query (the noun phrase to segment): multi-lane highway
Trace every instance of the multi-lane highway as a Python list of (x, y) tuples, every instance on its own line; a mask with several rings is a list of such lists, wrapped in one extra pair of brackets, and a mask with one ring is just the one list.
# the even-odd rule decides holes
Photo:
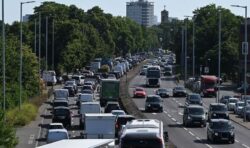
[[(139, 109), (145, 114), (147, 118), (152, 118), (162, 120), (169, 133), (169, 137), (171, 141), (179, 148), (186, 148), (190, 147), (195, 148), (238, 148), (242, 147), (245, 148), (250, 148), (250, 131), (246, 128), (234, 122), (232, 122), (235, 128), (235, 139), (236, 139), (234, 144), (222, 143), (217, 144), (213, 144), (207, 141), (207, 128), (195, 127), (187, 128), (182, 126), (183, 106), (185, 102), (185, 97), (179, 98), (169, 97), (171, 98), (164, 98), (164, 113), (144, 113), (144, 106), (145, 100), (141, 98), (133, 98), (133, 100)], [(133, 89), (138, 86), (144, 87), (145, 83), (145, 76), (137, 76), (129, 83), (129, 93), (132, 98)], [(176, 84), (171, 77), (161, 78), (161, 87), (165, 88), (169, 88), (170, 90), (177, 85), (183, 85), (181, 84)], [(210, 103), (215, 102), (215, 98), (203, 98), (203, 103), (205, 108), (207, 109)], [(145, 88), (147, 94), (154, 94), (154, 90), (157, 88)], [(234, 93), (231, 91), (221, 90), (221, 95), (230, 94)]]

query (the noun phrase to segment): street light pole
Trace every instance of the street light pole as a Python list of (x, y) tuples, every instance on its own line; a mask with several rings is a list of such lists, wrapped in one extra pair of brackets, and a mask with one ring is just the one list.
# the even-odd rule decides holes
[(220, 92), (220, 79), (221, 75), (220, 77), (221, 73), (221, 9), (219, 9), (219, 27), (218, 25), (219, 29), (219, 35), (218, 33), (219, 37), (218, 35), (219, 44), (218, 59), (218, 81), (217, 79), (218, 83), (217, 81), (218, 85), (218, 93), (216, 102), (219, 102)]
[(181, 67), (182, 75), (183, 77), (183, 73), (184, 71), (183, 69), (184, 63), (183, 64), (184, 60), (183, 62), (184, 58), (183, 55), (184, 57), (184, 29), (185, 29), (183, 25), (182, 27), (182, 44), (181, 57)]
[(185, 67), (185, 72), (184, 76), (185, 74), (184, 78), (184, 82), (186, 82), (187, 78), (187, 57), (186, 59), (187, 55), (187, 22), (186, 20), (185, 27), (185, 49), (184, 53)]
[(191, 60), (193, 60), (192, 65), (193, 63), (192, 69), (193, 67), (192, 72), (194, 78), (195, 74), (195, 17), (194, 15), (193, 22), (193, 56), (192, 54), (193, 59)]
[(46, 16), (46, 55), (45, 62), (46, 60), (45, 64), (46, 62), (45, 67), (46, 72), (48, 69), (47, 70), (48, 66), (48, 16)]
[(6, 118), (6, 114), (5, 116), (6, 112), (5, 114), (6, 108), (6, 86), (5, 71), (5, 30), (4, 15), (4, 0), (2, 0), (2, 60), (3, 64), (2, 62), (3, 72), (3, 103), (4, 119), (5, 122)]
[(52, 24), (52, 70), (54, 70), (54, 19), (53, 17)]
[(34, 31), (34, 52), (36, 56), (36, 54), (37, 50), (36, 52), (37, 47), (36, 46), (37, 42), (36, 37), (36, 29), (37, 31), (36, 24), (36, 20), (35, 18)]
[(23, 63), (22, 58), (23, 54), (22, 49), (22, 20), (23, 22), (22, 13), (22, 8), (23, 4), (32, 3), (36, 2), (34, 1), (29, 1), (25, 2), (21, 2), (20, 5), (20, 66), (19, 81), (19, 88), (20, 86), (19, 90), (20, 88), (19, 101), (19, 110), (21, 109), (22, 99), (22, 68), (23, 64), (22, 61)]
[[(247, 71), (247, 61), (248, 47), (247, 32), (247, 6), (233, 5), (230, 6), (235, 7), (244, 8), (245, 10), (245, 32), (244, 37), (245, 35), (245, 40), (243, 44), (245, 46), (242, 46), (243, 50), (242, 48), (242, 52), (244, 56), (244, 96), (246, 96), (246, 87), (247, 81), (246, 77)], [(246, 111), (244, 108), (244, 121), (246, 121)], [(247, 103), (247, 101), (248, 100), (244, 99), (245, 107)]]

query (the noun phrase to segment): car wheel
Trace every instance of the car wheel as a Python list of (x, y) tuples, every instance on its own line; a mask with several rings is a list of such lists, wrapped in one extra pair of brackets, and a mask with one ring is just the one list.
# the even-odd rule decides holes
[(235, 138), (232, 138), (230, 142), (233, 144), (235, 143)]
[(207, 133), (207, 141), (210, 141), (210, 139)]

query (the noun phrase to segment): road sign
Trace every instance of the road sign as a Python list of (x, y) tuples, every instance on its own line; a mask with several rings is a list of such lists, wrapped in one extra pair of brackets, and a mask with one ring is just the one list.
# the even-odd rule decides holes
[(204, 70), (205, 73), (209, 73), (209, 67), (205, 67)]
[(247, 56), (248, 52), (248, 42), (242, 42), (242, 54), (245, 55), (246, 54)]

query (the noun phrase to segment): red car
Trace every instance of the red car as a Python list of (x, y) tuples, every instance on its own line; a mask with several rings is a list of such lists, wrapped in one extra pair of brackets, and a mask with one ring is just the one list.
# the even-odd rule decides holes
[(134, 97), (141, 97), (145, 98), (146, 97), (146, 93), (144, 89), (140, 87), (139, 87), (135, 88), (135, 89), (133, 93)]

